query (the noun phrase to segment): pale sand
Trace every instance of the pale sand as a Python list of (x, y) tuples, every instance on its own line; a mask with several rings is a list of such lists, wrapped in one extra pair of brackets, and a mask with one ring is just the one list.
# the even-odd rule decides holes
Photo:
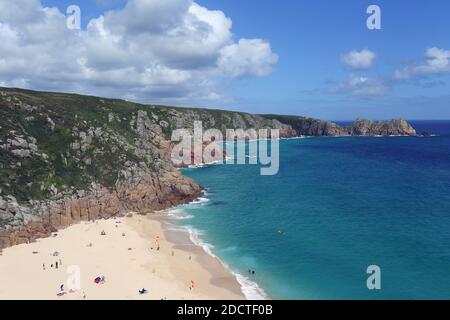
[[(239, 284), (233, 274), (223, 266), (221, 262), (207, 254), (203, 249), (193, 244), (185, 233), (171, 233), (163, 228), (161, 217), (157, 215), (150, 217), (135, 215), (129, 217), (80, 223), (58, 232), (56, 237), (41, 239), (34, 243), (20, 245), (5, 249), (0, 257), (0, 299), (83, 299), (83, 291), (88, 299), (177, 299), (245, 299)], [(79, 266), (81, 275), (81, 290), (58, 297), (61, 283), (68, 293), (67, 281), (70, 275), (67, 271), (68, 266)], [(95, 284), (94, 279), (98, 276), (105, 276), (105, 284)], [(57, 269), (51, 268), (60, 258), (63, 264)], [(143, 288), (148, 289), (148, 294), (140, 295), (138, 291)], [(159, 237), (160, 251), (156, 251), (156, 237)], [(194, 280), (195, 288), (190, 290), (191, 280)], [(51, 256), (55, 251), (60, 252), (58, 257)], [(103, 229), (107, 234), (101, 235)]]

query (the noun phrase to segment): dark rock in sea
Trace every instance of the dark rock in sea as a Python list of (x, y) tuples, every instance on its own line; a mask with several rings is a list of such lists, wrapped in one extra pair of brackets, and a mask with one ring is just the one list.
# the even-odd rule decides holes
[(211, 206), (215, 206), (224, 205), (227, 203), (224, 201), (213, 201), (208, 204)]

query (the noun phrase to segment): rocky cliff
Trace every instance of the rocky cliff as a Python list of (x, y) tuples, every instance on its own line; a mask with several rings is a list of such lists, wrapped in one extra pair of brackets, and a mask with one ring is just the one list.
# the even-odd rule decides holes
[(231, 129), (247, 129), (278, 128), (282, 137), (305, 135), (321, 136), (352, 135), (416, 135), (414, 130), (404, 119), (376, 123), (366, 120), (358, 120), (350, 127), (341, 127), (333, 123), (302, 117), (270, 115), (255, 115), (217, 110), (180, 108), (132, 103), (127, 101), (69, 94), (37, 92), (27, 90), (0, 88), (0, 248), (31, 241), (37, 238), (47, 236), (58, 229), (79, 221), (121, 215), (130, 211), (142, 213), (166, 208), (193, 200), (201, 194), (203, 188), (178, 172), (169, 159), (171, 146), (170, 137), (175, 128), (192, 128), (194, 121), (202, 121), (204, 128)]
[(415, 136), (416, 132), (414, 128), (406, 121), (402, 119), (393, 120), (389, 121), (384, 121), (374, 122), (370, 120), (358, 119), (350, 126), (345, 128), (350, 135), (363, 136), (373, 136), (377, 135), (386, 136), (401, 136), (406, 135)]
[(349, 126), (339, 126), (334, 123), (310, 118), (294, 116), (272, 115), (264, 115), (264, 118), (273, 119), (289, 126), (294, 130), (296, 135), (313, 136), (343, 136), (347, 135), (352, 136), (415, 136), (417, 131), (406, 121), (402, 119), (375, 122), (370, 120), (358, 119)]

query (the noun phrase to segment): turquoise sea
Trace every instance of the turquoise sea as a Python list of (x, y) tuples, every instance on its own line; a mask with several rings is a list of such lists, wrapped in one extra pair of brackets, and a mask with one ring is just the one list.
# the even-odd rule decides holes
[[(280, 141), (280, 172), (274, 176), (260, 176), (258, 165), (213, 165), (197, 169), (187, 169), (182, 171), (208, 189), (203, 199), (173, 211), (178, 223), (195, 231), (198, 239), (240, 276), (250, 297), (257, 297), (256, 283), (271, 299), (450, 299), (450, 122), (412, 122), (419, 132), (425, 130), (437, 135), (432, 137), (369, 137), (311, 138)], [(381, 269), (381, 290), (368, 290), (366, 284), (367, 276), (366, 270), (369, 265), (378, 265)], [(248, 273), (249, 269), (256, 271), (254, 275)]]

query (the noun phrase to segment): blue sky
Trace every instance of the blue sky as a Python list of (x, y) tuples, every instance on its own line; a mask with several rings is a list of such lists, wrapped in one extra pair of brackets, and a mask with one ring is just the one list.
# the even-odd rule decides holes
[[(428, 1), (418, 0), (376, 1), (352, 0), (338, 1), (246, 0), (196, 0), (199, 5), (210, 10), (221, 10), (232, 22), (232, 39), (237, 43), (242, 39), (260, 39), (271, 45), (271, 51), (279, 57), (276, 63), (271, 63), (272, 71), (256, 76), (225, 77), (214, 84), (224, 98), (208, 101), (201, 101), (196, 98), (175, 100), (176, 105), (197, 105), (247, 111), (255, 113), (275, 113), (304, 115), (333, 120), (346, 120), (362, 117), (377, 119), (400, 117), (411, 119), (450, 119), (450, 66), (442, 65), (437, 69), (430, 69), (428, 64), (436, 62), (443, 63), (450, 61), (447, 55), (450, 49), (450, 2), (443, 0)], [(69, 4), (78, 4), (82, 10), (82, 24), (84, 29), (90, 20), (101, 15), (106, 11), (123, 9), (127, 1), (118, 0), (78, 1), (43, 0), (43, 6), (57, 6), (63, 13)], [(360, 52), (365, 49), (373, 53), (375, 57), (368, 68), (353, 68), (343, 62), (343, 56), (353, 51)], [(366, 9), (371, 4), (379, 5), (382, 13), (382, 30), (369, 30), (366, 26)], [(143, 98), (152, 103), (152, 95)], [(155, 17), (148, 16), (149, 22)], [(403, 76), (396, 77), (399, 71)]]

